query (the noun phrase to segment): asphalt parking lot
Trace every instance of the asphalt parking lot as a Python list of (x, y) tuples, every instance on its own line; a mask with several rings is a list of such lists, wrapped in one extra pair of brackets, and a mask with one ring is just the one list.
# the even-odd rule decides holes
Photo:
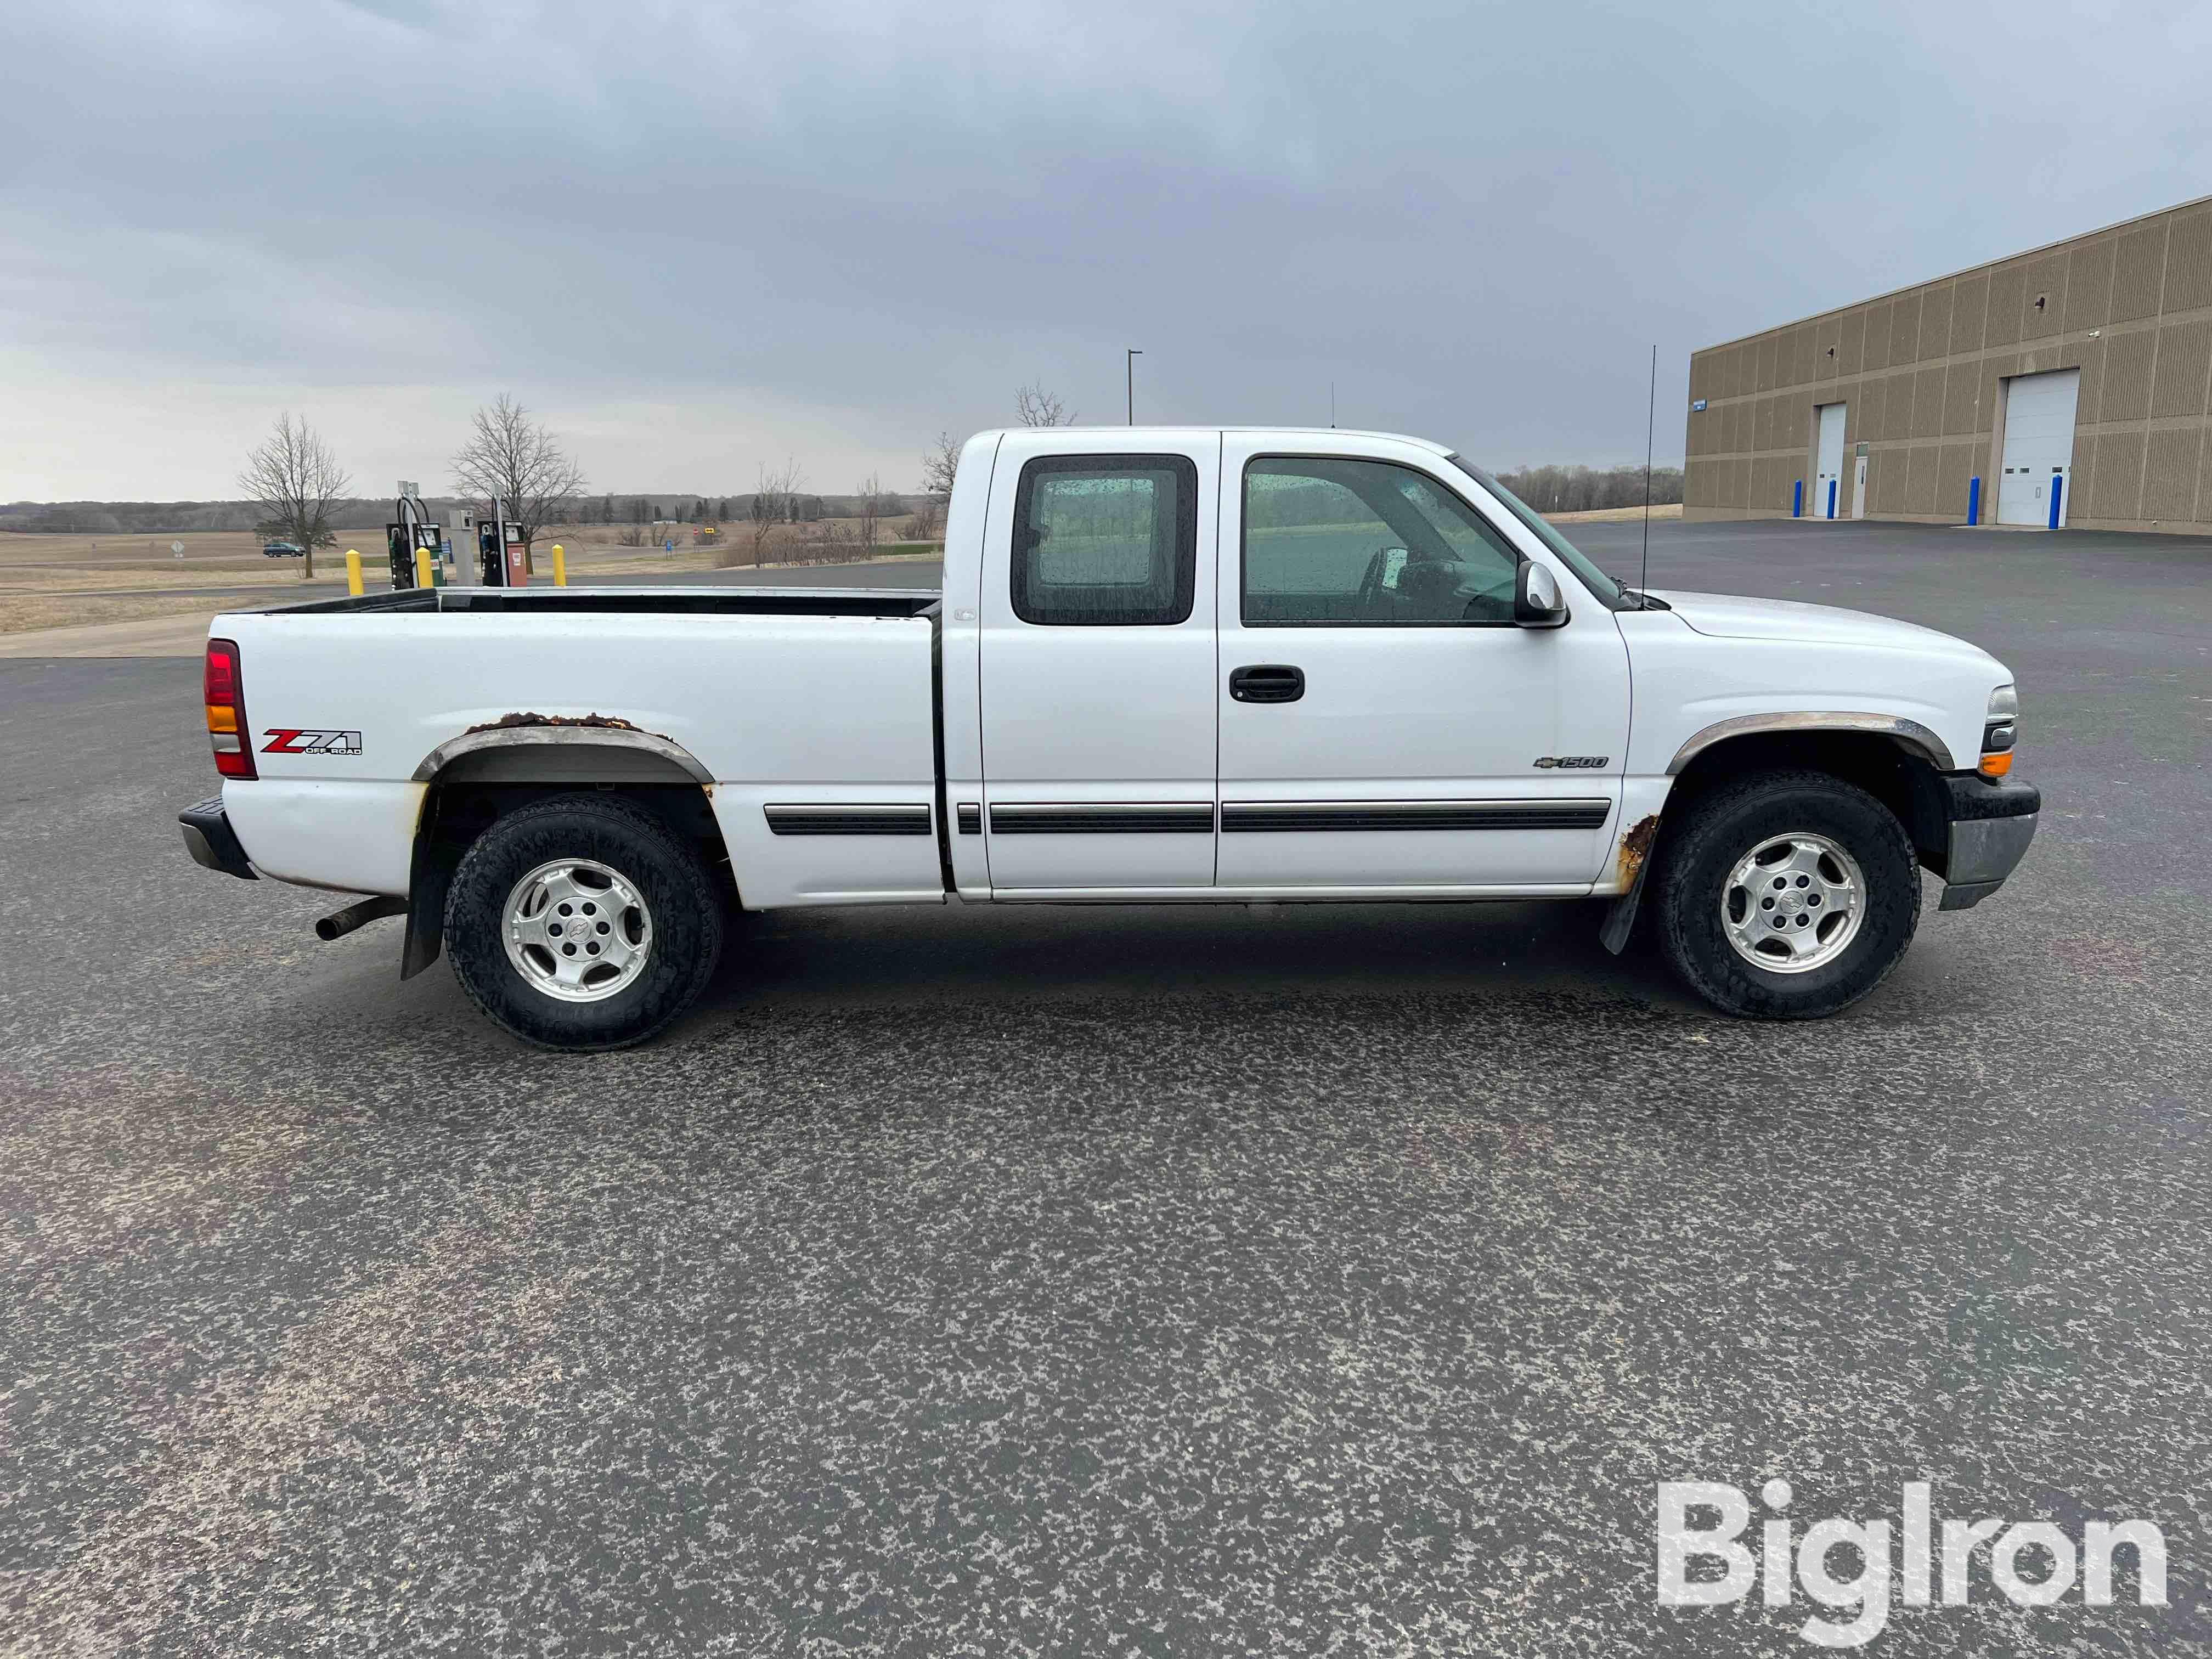
[[(654, 1048), (580, 1060), (523, 1050), (472, 1014), (445, 966), (398, 984), (396, 922), (321, 945), (307, 930), (334, 897), (210, 875), (185, 859), (173, 813), (213, 790), (191, 660), (0, 662), (7, 720), (0, 1134), (6, 1297), (0, 1333), (0, 1648), (12, 1653), (1772, 1654), (1796, 1651), (1808, 1607), (1662, 1610), (1653, 1597), (1653, 1482), (1790, 1479), (1796, 1516), (1896, 1516), (1902, 1481), (1930, 1480), (1939, 1515), (2157, 1520), (2169, 1540), (2171, 1607), (2014, 1610), (1983, 1588), (1967, 1607), (1897, 1611), (1882, 1654), (2212, 1652), (2212, 544), (2151, 538), (1767, 524), (1656, 527), (1650, 582), (1857, 605), (1967, 635), (2016, 669), (2025, 706), (2020, 774), (2046, 791), (2040, 839), (2008, 890), (1974, 912), (1938, 916), (1876, 996), (1832, 1022), (1790, 1029), (1728, 1023), (1676, 992), (1650, 955), (1605, 956), (1589, 906), (831, 912), (769, 917), (735, 948), (705, 1006)], [(1633, 568), (1634, 525), (1577, 536), (1611, 569)]]

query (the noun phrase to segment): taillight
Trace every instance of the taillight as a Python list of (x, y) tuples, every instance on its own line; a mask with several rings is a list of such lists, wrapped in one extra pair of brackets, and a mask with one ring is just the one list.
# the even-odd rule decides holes
[(243, 702), (239, 648), (231, 640), (217, 638), (209, 641), (204, 660), (204, 690), (207, 724), (217, 771), (225, 778), (252, 780), (258, 776)]

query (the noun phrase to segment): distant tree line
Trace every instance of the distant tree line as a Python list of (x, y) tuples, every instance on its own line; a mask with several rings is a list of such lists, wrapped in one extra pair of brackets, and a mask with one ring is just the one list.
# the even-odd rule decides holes
[[(1523, 467), (1496, 475), (1509, 489), (1537, 511), (1547, 514), (1639, 507), (1644, 501), (1644, 471), (1641, 466), (1619, 466), (1601, 471), (1582, 465), (1566, 466), (1549, 465)], [(1683, 473), (1680, 468), (1655, 468), (1650, 474), (1650, 501), (1655, 505), (1678, 504), (1683, 501)]]
[[(169, 502), (116, 501), (29, 502), (0, 505), (0, 531), (77, 534), (152, 535), (188, 532), (252, 531), (264, 520), (264, 507), (256, 500)], [(655, 523), (732, 526), (751, 518), (754, 494), (725, 496), (613, 494), (584, 495), (554, 514), (550, 522), (585, 526), (647, 526)], [(780, 493), (774, 507), (777, 522), (811, 523), (825, 519), (867, 518), (872, 500), (878, 518), (926, 510), (926, 497), (884, 492), (827, 495)], [(349, 528), (381, 525), (393, 514), (392, 500), (348, 495), (332, 501), (328, 514), (330, 524)], [(429, 495), (424, 502), (434, 518), (452, 526), (463, 511), (482, 511), (482, 503), (459, 497)]]

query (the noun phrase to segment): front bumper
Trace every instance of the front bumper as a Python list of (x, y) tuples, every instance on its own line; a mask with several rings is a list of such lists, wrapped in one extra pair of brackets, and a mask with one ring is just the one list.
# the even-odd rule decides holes
[(2039, 815), (2040, 793), (2034, 786), (2009, 780), (1990, 780), (1972, 774), (1948, 775), (1944, 780), (1949, 796), (1948, 848), (1940, 908), (1945, 911), (1970, 908), (2001, 887), (2023, 858), (2034, 836)]
[(179, 814), (185, 848), (195, 861), (205, 867), (249, 880), (258, 879), (228, 820), (221, 796), (205, 799)]

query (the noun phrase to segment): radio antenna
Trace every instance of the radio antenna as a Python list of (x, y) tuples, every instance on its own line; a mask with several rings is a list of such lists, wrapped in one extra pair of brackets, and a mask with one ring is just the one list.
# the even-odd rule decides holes
[(1638, 590), (1639, 608), (1647, 607), (1650, 532), (1650, 520), (1653, 441), (1656, 426), (1656, 386), (1657, 347), (1655, 343), (1651, 350), (1650, 389), (1647, 408), (1647, 453), (1644, 479), (1644, 521)]

